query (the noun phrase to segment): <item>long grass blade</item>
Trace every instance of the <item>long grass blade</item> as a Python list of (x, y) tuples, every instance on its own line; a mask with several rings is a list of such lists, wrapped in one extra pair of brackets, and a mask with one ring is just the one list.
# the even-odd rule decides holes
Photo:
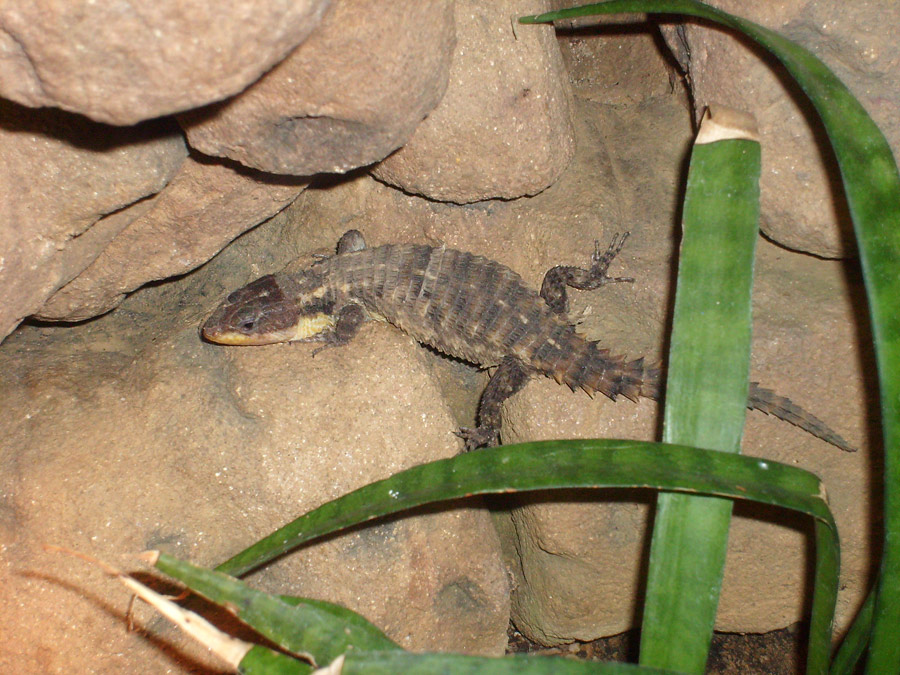
[[(665, 405), (663, 440), (735, 453), (739, 452), (747, 401), (751, 326), (751, 299), (755, 245), (758, 235), (760, 152), (754, 119), (725, 109), (704, 118), (691, 157), (683, 216), (683, 229)], [(703, 674), (716, 616), (725, 561), (732, 504), (726, 500), (663, 493), (658, 497), (642, 626), (640, 663)]]
[(755, 458), (679, 446), (618, 440), (576, 440), (568, 441), (546, 441), (489, 449), (415, 467), (359, 489), (305, 514), (226, 561), (217, 569), (232, 575), (241, 575), (315, 538), (366, 521), (426, 504), (480, 494), (578, 487), (619, 487), (646, 488), (758, 501), (802, 512), (822, 523), (816, 530), (816, 579), (813, 607), (814, 618), (825, 616), (829, 625), (837, 593), (837, 531), (819, 478), (798, 468)]
[(306, 654), (317, 664), (327, 664), (350, 648), (361, 650), (388, 650), (400, 648), (376, 627), (361, 616), (343, 607), (326, 602), (274, 596), (252, 588), (244, 583), (225, 574), (197, 566), (161, 552), (154, 564), (162, 572), (180, 581), (196, 593), (222, 606), (231, 608), (235, 616), (284, 650), (294, 654)]
[[(611, 0), (607, 2), (519, 19), (523, 23), (546, 22), (578, 16), (627, 12), (677, 13), (707, 19), (744, 33), (778, 58), (810, 99), (822, 119), (836, 156), (856, 234), (869, 304), (878, 370), (885, 456), (884, 497), (884, 546), (872, 617), (872, 637), (867, 663), (868, 673), (900, 672), (900, 641), (895, 638), (900, 622), (900, 275), (897, 271), (900, 263), (900, 178), (895, 160), (884, 136), (844, 84), (812, 53), (771, 30), (693, 0)], [(827, 665), (814, 660), (820, 657), (811, 653), (810, 671), (822, 672)]]

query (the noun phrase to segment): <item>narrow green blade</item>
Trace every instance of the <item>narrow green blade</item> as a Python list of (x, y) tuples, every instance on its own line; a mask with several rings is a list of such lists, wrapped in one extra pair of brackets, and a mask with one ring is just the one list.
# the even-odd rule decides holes
[[(588, 15), (631, 12), (674, 13), (704, 18), (744, 33), (778, 58), (810, 99), (822, 119), (839, 165), (849, 208), (854, 224), (869, 304), (879, 376), (881, 415), (884, 438), (884, 544), (872, 618), (872, 639), (866, 669), (872, 673), (900, 673), (900, 641), (895, 638), (900, 622), (900, 276), (897, 272), (900, 261), (900, 178), (895, 160), (884, 136), (844, 84), (812, 53), (771, 30), (693, 0), (612, 0), (606, 2), (519, 19), (523, 23), (537, 23)], [(809, 672), (824, 672), (828, 663), (811, 647), (808, 666)]]
[(870, 639), (871, 633), (875, 593), (871, 590), (859, 611), (850, 629), (845, 636), (832, 662), (830, 671), (831, 675), (850, 675), (855, 671), (855, 667), (861, 656), (865, 651)]
[[(180, 581), (193, 591), (218, 604), (230, 608), (239, 619), (286, 651), (307, 654), (318, 664), (326, 664), (350, 648), (362, 650), (387, 650), (399, 648), (376, 627), (361, 616), (343, 607), (330, 603), (270, 595), (252, 588), (240, 581), (222, 573), (196, 566), (161, 552), (154, 566), (162, 572)], [(252, 658), (265, 659), (267, 654)]]
[(258, 645), (255, 645), (244, 657), (238, 667), (238, 672), (242, 675), (304, 675), (313, 672), (313, 667), (307, 663), (289, 656)]
[[(648, 488), (758, 501), (802, 512), (823, 523), (816, 530), (816, 582), (813, 603), (813, 617), (825, 617), (824, 625), (829, 625), (837, 594), (837, 532), (818, 477), (792, 466), (750, 457), (672, 445), (615, 440), (574, 440), (538, 442), (494, 448), (414, 467), (389, 478), (357, 489), (304, 515), (226, 561), (218, 569), (234, 575), (241, 575), (315, 538), (365, 521), (425, 504), (479, 494), (572, 487), (617, 487)], [(824, 645), (827, 658), (828, 636), (826, 630)]]
[(447, 654), (417, 654), (399, 651), (380, 653), (348, 653), (340, 671), (342, 675), (395, 675), (399, 673), (421, 675), (508, 675), (677, 675), (673, 672), (627, 664), (586, 662), (560, 657), (517, 655), (504, 658), (493, 658)]
[(219, 565), (216, 570), (235, 576), (242, 575), (310, 540), (363, 522), (423, 505), (478, 494), (577, 487), (640, 487), (753, 500), (797, 510), (833, 524), (819, 479), (808, 471), (775, 462), (680, 446), (634, 441), (595, 439), (533, 442), (488, 449), (413, 467), (380, 481), (365, 486), (308, 512)]
[[(739, 452), (747, 401), (751, 326), (751, 300), (755, 243), (758, 237), (760, 150), (758, 142), (734, 137), (733, 131), (727, 140), (695, 144), (691, 159), (684, 207), (681, 248), (665, 406), (663, 440), (735, 453)], [(657, 500), (641, 638), (640, 663), (703, 674), (715, 621), (726, 554), (731, 512), (731, 501), (662, 493)], [(707, 115), (701, 127), (701, 138), (714, 126), (726, 130)]]

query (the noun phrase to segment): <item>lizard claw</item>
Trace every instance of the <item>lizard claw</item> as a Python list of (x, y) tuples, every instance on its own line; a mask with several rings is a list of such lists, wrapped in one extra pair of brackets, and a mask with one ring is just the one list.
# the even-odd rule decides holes
[(595, 248), (591, 258), (591, 267), (590, 271), (591, 275), (594, 279), (599, 281), (599, 285), (603, 285), (607, 283), (628, 282), (634, 283), (634, 279), (629, 277), (611, 277), (607, 275), (608, 267), (614, 259), (620, 252), (631, 232), (625, 232), (620, 237), (618, 233), (614, 234), (613, 238), (605, 252), (601, 253), (600, 242), (595, 240)]
[(334, 347), (338, 345), (331, 343), (326, 343), (314, 349), (311, 353), (310, 358), (315, 358), (316, 355), (325, 350)]
[(480, 426), (475, 428), (470, 428), (462, 427), (454, 433), (465, 441), (465, 450), (468, 452), (483, 447), (492, 447), (499, 444), (499, 433), (497, 429), (486, 426)]

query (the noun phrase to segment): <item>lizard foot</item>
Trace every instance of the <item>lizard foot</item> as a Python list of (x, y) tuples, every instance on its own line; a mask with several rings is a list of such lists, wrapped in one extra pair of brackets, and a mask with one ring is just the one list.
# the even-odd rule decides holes
[(611, 277), (606, 274), (611, 263), (620, 252), (631, 232), (626, 232), (620, 236), (617, 232), (613, 237), (606, 251), (601, 254), (600, 243), (597, 239), (594, 243), (595, 245), (594, 251), (591, 257), (591, 263), (590, 274), (595, 284), (599, 286), (609, 283), (626, 282), (634, 283), (634, 279), (629, 277)]
[(499, 431), (493, 427), (485, 426), (480, 426), (475, 428), (470, 428), (462, 427), (454, 433), (465, 441), (465, 452), (484, 447), (492, 447), (499, 444)]
[(542, 284), (540, 294), (549, 308), (558, 315), (564, 315), (568, 312), (567, 286), (581, 290), (594, 290), (609, 283), (634, 282), (632, 277), (612, 277), (608, 275), (609, 266), (622, 249), (630, 233), (626, 232), (622, 235), (616, 234), (605, 252), (601, 252), (599, 241), (594, 241), (594, 251), (591, 256), (591, 264), (589, 269), (562, 265), (551, 268), (545, 275)]

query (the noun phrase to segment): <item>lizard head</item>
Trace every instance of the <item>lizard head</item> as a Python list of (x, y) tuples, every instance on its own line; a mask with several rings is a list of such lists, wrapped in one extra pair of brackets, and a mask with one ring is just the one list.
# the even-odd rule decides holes
[(312, 289), (290, 289), (303, 291), (298, 298), (296, 291), (286, 293), (276, 276), (267, 275), (230, 294), (205, 323), (201, 330), (202, 337), (209, 342), (230, 345), (260, 345), (308, 339), (333, 326), (334, 322), (330, 309)]

